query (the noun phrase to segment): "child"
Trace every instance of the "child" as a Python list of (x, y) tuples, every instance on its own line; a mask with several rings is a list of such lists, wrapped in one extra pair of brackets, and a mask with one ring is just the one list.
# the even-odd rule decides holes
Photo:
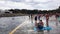
[(38, 24), (37, 29), (39, 30), (43, 29), (44, 24), (43, 23), (41, 19)]

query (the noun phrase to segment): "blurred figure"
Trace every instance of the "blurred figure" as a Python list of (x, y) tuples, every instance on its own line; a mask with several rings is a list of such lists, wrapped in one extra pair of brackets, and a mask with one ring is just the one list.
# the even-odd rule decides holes
[(38, 15), (38, 20), (40, 20), (41, 15)]
[(31, 16), (31, 23), (33, 23), (33, 14), (29, 15)]
[(13, 16), (12, 20), (16, 19), (14, 18)]
[(59, 17), (58, 13), (55, 14), (56, 20), (56, 26), (58, 26), (58, 19), (57, 18)]
[(49, 19), (49, 14), (46, 14), (46, 22), (47, 26), (46, 24), (47, 28), (49, 25), (48, 23)]
[(39, 22), (37, 26), (38, 31), (39, 30), (42, 30), (44, 26), (44, 25), (42, 21), (43, 20), (39, 20)]
[(37, 27), (37, 16), (35, 16), (35, 27)]

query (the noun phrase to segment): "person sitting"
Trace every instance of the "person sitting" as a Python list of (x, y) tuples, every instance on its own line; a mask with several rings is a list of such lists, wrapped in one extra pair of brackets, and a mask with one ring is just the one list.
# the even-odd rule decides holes
[(38, 31), (39, 30), (42, 30), (44, 25), (42, 21), (43, 20), (39, 20), (39, 22), (37, 26)]

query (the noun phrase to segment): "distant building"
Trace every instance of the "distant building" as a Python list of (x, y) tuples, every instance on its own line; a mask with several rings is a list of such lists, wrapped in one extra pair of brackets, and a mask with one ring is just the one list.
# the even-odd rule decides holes
[(7, 10), (5, 10), (4, 13), (11, 13), (12, 15), (12, 12)]

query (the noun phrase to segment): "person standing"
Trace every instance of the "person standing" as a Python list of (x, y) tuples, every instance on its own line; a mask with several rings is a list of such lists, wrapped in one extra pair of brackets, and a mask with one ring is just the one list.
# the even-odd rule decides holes
[(35, 25), (37, 28), (37, 16), (35, 16)]
[(46, 22), (47, 26), (46, 24), (47, 28), (49, 25), (48, 23), (49, 19), (49, 14), (46, 14)]
[(38, 20), (40, 20), (41, 15), (38, 15)]

